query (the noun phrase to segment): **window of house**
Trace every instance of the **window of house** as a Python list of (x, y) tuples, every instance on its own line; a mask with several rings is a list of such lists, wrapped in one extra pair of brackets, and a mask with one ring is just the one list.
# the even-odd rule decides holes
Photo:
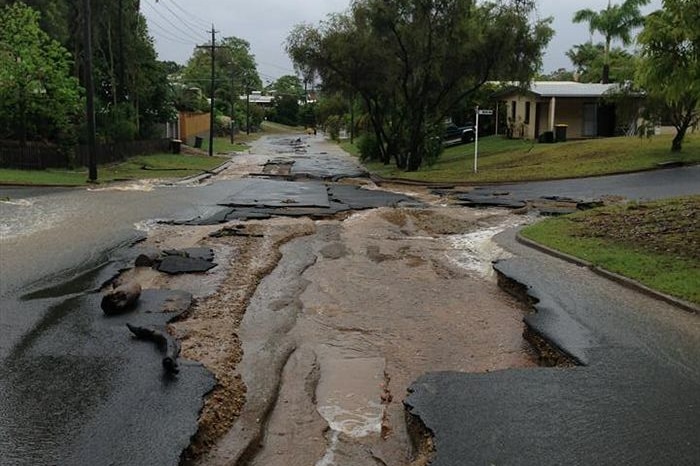
[(526, 103), (525, 101), (525, 113), (524, 122), (525, 124), (529, 124), (530, 120), (531, 102), (527, 101)]
[(517, 106), (517, 102), (515, 101), (511, 101), (511, 118), (514, 122), (516, 118)]

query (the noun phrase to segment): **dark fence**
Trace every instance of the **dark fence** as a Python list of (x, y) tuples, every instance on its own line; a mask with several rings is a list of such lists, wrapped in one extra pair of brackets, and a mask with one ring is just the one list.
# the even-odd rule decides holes
[[(0, 141), (0, 167), (5, 168), (39, 169), (52, 168), (70, 168), (88, 165), (89, 152), (87, 146), (82, 145), (63, 150), (58, 146), (44, 143), (30, 142), (24, 147), (20, 147), (19, 143), (15, 141)], [(119, 162), (131, 156), (168, 152), (170, 143), (168, 139), (137, 141), (108, 144), (97, 144), (97, 164), (103, 164)]]

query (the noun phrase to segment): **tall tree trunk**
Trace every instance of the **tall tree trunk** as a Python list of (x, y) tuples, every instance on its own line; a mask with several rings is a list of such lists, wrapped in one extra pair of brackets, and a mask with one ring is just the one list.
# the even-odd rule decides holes
[(677, 153), (681, 151), (682, 147), (682, 142), (684, 138), (686, 131), (685, 129), (681, 130), (679, 129), (674, 137), (672, 141), (672, 145), (671, 152)]
[(27, 139), (27, 95), (25, 86), (21, 83), (19, 91), (18, 114), (17, 124), (19, 140), (22, 148), (26, 147)]
[(112, 27), (111, 18), (107, 18), (107, 36), (108, 56), (108, 60), (110, 84), (113, 105), (116, 106), (117, 102), (117, 82), (115, 70), (115, 64), (113, 44), (112, 35)]
[(602, 78), (601, 83), (606, 84), (610, 82), (610, 76), (609, 78), (610, 70), (610, 65), (606, 63), (603, 67)]
[(610, 56), (611, 38), (606, 38), (605, 48), (604, 53), (604, 62), (602, 74), (601, 83), (605, 84), (609, 83), (610, 63), (609, 64)]
[(674, 109), (674, 113), (673, 117), (674, 121), (674, 126), (677, 131), (672, 142), (672, 146), (671, 151), (676, 153), (681, 151), (683, 141), (688, 129), (698, 122), (695, 112), (695, 108), (697, 107), (698, 101), (691, 98), (689, 101), (678, 104)]
[[(390, 159), (390, 154), (388, 154), (388, 150), (382, 130), (382, 123), (376, 110), (376, 106), (373, 106), (372, 99), (366, 95), (362, 95), (369, 112), (370, 121), (375, 134), (376, 139), (382, 162), (386, 164), (386, 161)], [(375, 107), (375, 111), (373, 111), (373, 107)]]

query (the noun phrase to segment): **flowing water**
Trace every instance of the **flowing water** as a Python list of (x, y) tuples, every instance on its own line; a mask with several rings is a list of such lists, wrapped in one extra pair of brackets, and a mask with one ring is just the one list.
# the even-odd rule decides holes
[[(479, 372), (534, 364), (522, 340), (522, 315), (517, 304), (499, 290), (491, 274), (490, 263), (504, 253), (489, 240), (494, 234), (528, 220), (501, 210), (481, 211), (445, 206), (435, 199), (423, 208), (376, 208), (342, 219), (315, 222), (315, 233), (289, 242), (276, 269), (261, 282), (241, 323), (240, 336), (245, 354), (239, 370), (248, 389), (245, 410), (229, 434), (201, 464), (217, 464), (245, 449), (250, 465), (406, 465), (413, 456), (401, 403), (411, 382), (423, 372), (441, 370)], [(143, 378), (143, 374), (100, 363), (99, 357), (90, 359), (94, 365), (31, 356), (27, 365), (26, 355), (74, 353), (97, 343), (90, 330), (95, 325), (95, 288), (129, 260), (128, 246), (158, 229), (158, 219), (185, 219), (212, 214), (230, 193), (243, 191), (254, 180), (241, 180), (239, 175), (226, 172), (207, 184), (168, 185), (148, 180), (87, 189), (0, 189), (0, 332), (0, 370), (13, 380), (24, 380), (26, 392), (42, 399), (40, 406), (59, 406), (48, 424), (18, 416), (4, 416), (0, 422), (0, 432), (15, 443), (17, 454), (9, 464), (48, 464), (53, 451), (70, 446), (74, 463), (90, 441), (70, 432), (70, 425), (87, 425), (107, 415), (103, 401), (120, 393), (131, 377)], [(311, 141), (300, 150), (287, 148), (288, 140), (262, 139), (242, 164), (249, 163), (252, 171), (267, 159), (263, 154), (296, 156), (295, 167), (320, 177), (361, 173), (358, 165), (331, 145)], [(0, 387), (0, 412), (19, 413), (28, 401), (10, 386)], [(74, 380), (79, 378), (92, 394), (80, 410), (71, 403), (83, 397), (81, 390), (61, 401), (67, 392), (44, 390), (51, 385), (70, 387)], [(212, 293), (223, 279), (221, 268), (200, 284), (200, 295)], [(235, 253), (222, 245), (216, 253), (227, 262)], [(191, 400), (206, 383), (193, 375), (190, 381), (202, 381), (186, 399)], [(250, 439), (262, 446), (254, 449), (240, 439)], [(166, 383), (149, 393), (172, 390)], [(28, 451), (35, 451), (35, 460), (28, 459)], [(68, 345), (65, 339), (83, 338)]]

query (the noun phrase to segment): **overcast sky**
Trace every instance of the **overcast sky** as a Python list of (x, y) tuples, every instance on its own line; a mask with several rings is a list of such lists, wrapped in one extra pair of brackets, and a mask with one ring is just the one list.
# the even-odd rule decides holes
[[(249, 41), (263, 81), (271, 81), (284, 74), (294, 74), (293, 67), (283, 48), (284, 41), (293, 26), (303, 22), (316, 24), (330, 13), (344, 11), (348, 6), (350, 0), (141, 0), (141, 10), (148, 20), (150, 33), (154, 38), (157, 51), (161, 60), (170, 60), (184, 64), (191, 55), (196, 44), (205, 44), (211, 36), (207, 32), (213, 23), (219, 37), (236, 36)], [(575, 11), (585, 8), (600, 10), (606, 7), (608, 0), (538, 0), (538, 14), (540, 18), (554, 17), (553, 27), (556, 33), (544, 55), (544, 71), (549, 72), (561, 68), (572, 68), (571, 64), (564, 53), (573, 46), (587, 41), (591, 37), (585, 24), (573, 24), (571, 19)], [(647, 13), (661, 7), (661, 0), (653, 0), (642, 12)], [(593, 36), (594, 41), (601, 41), (600, 37)], [(616, 4), (622, 0), (612, 0)]]

